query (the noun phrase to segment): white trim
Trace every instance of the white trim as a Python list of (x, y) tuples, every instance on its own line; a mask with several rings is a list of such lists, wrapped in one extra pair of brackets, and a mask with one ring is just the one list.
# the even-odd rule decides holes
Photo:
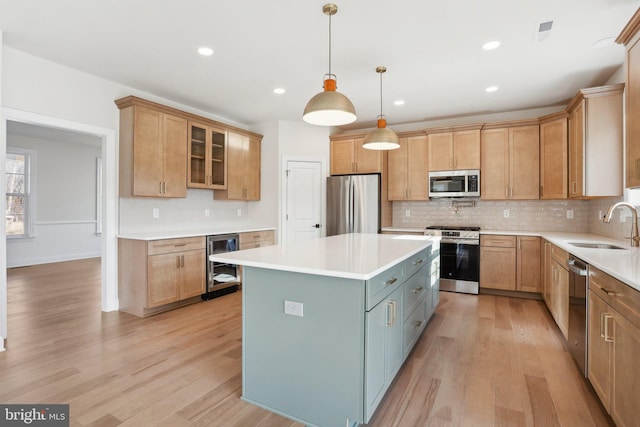
[(23, 239), (35, 237), (35, 211), (36, 207), (35, 203), (36, 197), (36, 182), (35, 167), (37, 160), (37, 152), (34, 150), (7, 146), (5, 152), (24, 155), (26, 157), (25, 168), (25, 183), (26, 213), (24, 219), (24, 233), (19, 235), (6, 236), (7, 239)]
[(321, 228), (320, 237), (324, 237), (326, 234), (326, 180), (327, 174), (326, 159), (322, 157), (311, 157), (283, 156), (281, 164), (281, 196), (280, 213), (279, 242), (282, 243), (286, 242), (287, 230), (286, 212), (287, 206), (287, 180), (286, 176), (288, 164), (290, 162), (313, 162), (321, 164)]
[[(101, 238), (102, 272), (102, 311), (113, 311), (118, 309), (117, 280), (117, 215), (118, 209), (117, 186), (117, 157), (116, 134), (115, 130), (35, 113), (2, 107), (2, 139), (6, 142), (6, 121), (13, 121), (65, 130), (85, 133), (97, 136), (102, 139), (103, 179), (103, 204), (102, 208), (103, 230)], [(6, 318), (6, 297), (4, 303), (0, 302), (1, 313), (0, 322)], [(6, 296), (6, 282), (0, 288), (0, 300), (4, 291)], [(2, 223), (0, 237), (7, 236)], [(6, 151), (6, 147), (0, 147), (0, 156)], [(3, 267), (6, 271), (6, 254)]]
[(63, 221), (39, 221), (34, 224), (36, 225), (40, 225), (44, 226), (49, 225), (62, 225), (83, 224), (94, 224), (98, 221), (94, 220), (67, 220)]

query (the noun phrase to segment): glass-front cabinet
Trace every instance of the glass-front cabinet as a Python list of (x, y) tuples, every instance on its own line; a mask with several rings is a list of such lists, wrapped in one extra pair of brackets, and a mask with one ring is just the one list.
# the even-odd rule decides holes
[(224, 130), (194, 122), (189, 122), (189, 151), (188, 188), (227, 189), (226, 176), (227, 132)]

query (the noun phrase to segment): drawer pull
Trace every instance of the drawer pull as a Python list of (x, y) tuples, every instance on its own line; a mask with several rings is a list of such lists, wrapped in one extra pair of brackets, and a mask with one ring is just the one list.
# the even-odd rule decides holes
[(605, 288), (601, 287), (599, 288), (605, 293), (610, 296), (616, 296), (616, 293)]
[(422, 326), (423, 322), (422, 320), (418, 321), (415, 321), (414, 323), (414, 327), (415, 329), (419, 329)]
[(388, 286), (394, 284), (397, 280), (397, 278), (393, 278), (391, 279), (384, 283)]
[(419, 259), (413, 262), (414, 267), (415, 266), (419, 265), (425, 260), (421, 259)]
[(174, 247), (179, 247), (186, 246), (186, 243), (181, 243), (177, 244), (174, 244)]
[(423, 291), (424, 287), (417, 287), (419, 288), (415, 288), (411, 291), (413, 291), (413, 293), (417, 294)]

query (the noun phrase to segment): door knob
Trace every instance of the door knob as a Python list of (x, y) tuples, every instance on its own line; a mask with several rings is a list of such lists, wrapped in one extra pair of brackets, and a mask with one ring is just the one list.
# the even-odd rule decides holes
[(321, 226), (320, 224), (316, 224), (314, 225), (310, 226), (313, 228), (320, 228)]

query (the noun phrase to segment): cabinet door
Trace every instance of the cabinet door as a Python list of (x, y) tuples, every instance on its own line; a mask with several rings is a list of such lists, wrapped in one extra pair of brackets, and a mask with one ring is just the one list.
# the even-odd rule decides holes
[(188, 125), (187, 120), (179, 117), (163, 114), (163, 133), (164, 185), (163, 197), (186, 197), (187, 166), (187, 146), (185, 141), (187, 141)]
[(401, 286), (389, 296), (387, 300), (388, 304), (387, 341), (385, 374), (387, 387), (391, 384), (401, 366), (404, 359), (402, 342), (403, 336), (403, 329), (404, 309), (403, 298), (404, 286)]
[(206, 126), (189, 122), (188, 153), (188, 187), (193, 188), (207, 188), (208, 184), (208, 179), (210, 172), (208, 158), (210, 156), (209, 147), (210, 146), (208, 129)]
[(567, 118), (562, 118), (551, 122), (540, 124), (540, 199), (567, 199), (568, 163)]
[(344, 140), (336, 140), (330, 142), (330, 171), (331, 175), (351, 174), (355, 172), (354, 139), (346, 139)]
[(406, 200), (408, 197), (408, 173), (407, 169), (408, 157), (408, 138), (399, 138), (400, 147), (398, 149), (390, 150), (388, 154), (388, 180), (387, 184), (388, 188), (388, 200)]
[(568, 336), (568, 322), (569, 300), (569, 271), (561, 265), (554, 259), (552, 259), (553, 277), (553, 284), (551, 293), (552, 307), (553, 305), (552, 313), (560, 330), (566, 339)]
[(222, 129), (209, 128), (209, 137), (208, 155), (207, 159), (210, 163), (209, 171), (210, 177), (209, 188), (216, 189), (226, 189), (227, 171), (227, 132)]
[(377, 173), (382, 172), (383, 154), (384, 152), (380, 150), (372, 150), (363, 148), (362, 145), (365, 138), (355, 138), (353, 141), (355, 167), (355, 172), (360, 173)]
[(509, 132), (505, 127), (500, 129), (490, 129), (481, 131), (481, 199), (496, 200), (501, 200), (507, 198), (509, 154)]
[(494, 247), (480, 247), (480, 287), (486, 288), (508, 290), (516, 290), (516, 252), (515, 248)]
[(509, 167), (509, 199), (539, 199), (539, 125), (509, 128), (509, 133), (510, 158)]
[(162, 139), (163, 113), (143, 107), (134, 106), (133, 169), (133, 196), (151, 196), (160, 197), (162, 194), (163, 176), (163, 154)]
[(627, 79), (626, 94), (627, 98), (626, 127), (626, 181), (625, 188), (640, 186), (640, 83), (640, 42), (636, 41), (627, 51)]
[(179, 300), (179, 286), (180, 256), (176, 253), (170, 253), (168, 254), (155, 255), (147, 257), (147, 269), (148, 273), (147, 286), (147, 308), (151, 308)]
[(585, 102), (583, 99), (569, 116), (569, 198), (578, 198), (584, 195), (584, 123), (585, 118), (584, 113), (584, 106)]
[(611, 385), (610, 380), (611, 376), (610, 369), (611, 364), (610, 357), (611, 339), (608, 337), (613, 333), (612, 329), (613, 319), (611, 311), (606, 303), (592, 291), (589, 291), (588, 318), (588, 376), (591, 383), (607, 412), (610, 412), (610, 395)]
[(428, 159), (429, 171), (433, 171), (450, 170), (454, 169), (453, 160), (453, 132), (446, 132), (444, 133), (428, 134)]
[(260, 200), (260, 191), (261, 151), (261, 143), (259, 139), (244, 137), (243, 141), (244, 162), (244, 188), (245, 186), (244, 200), (250, 200), (255, 201)]
[(454, 169), (458, 170), (473, 169), (480, 169), (480, 129), (474, 129), (476, 130), (458, 131), (453, 133), (453, 149)]
[(540, 238), (535, 236), (518, 236), (517, 241), (517, 291), (534, 292), (538, 293), (542, 292), (541, 279), (540, 257), (541, 253), (540, 242)]
[(180, 285), (179, 298), (184, 299), (203, 294), (205, 291), (205, 274), (206, 269), (205, 260), (205, 250), (199, 250), (195, 251), (187, 251), (180, 254), (181, 259), (180, 280)]
[(550, 311), (552, 310), (551, 294), (552, 286), (552, 282), (553, 272), (551, 262), (551, 243), (545, 241), (544, 244), (543, 272), (543, 297), (546, 304)]
[(229, 132), (228, 137), (228, 147), (227, 156), (228, 165), (227, 174), (228, 178), (227, 187), (227, 198), (233, 200), (242, 200), (244, 193), (244, 155), (243, 150), (245, 137), (240, 134)]
[(611, 379), (613, 387), (611, 397), (610, 413), (617, 426), (628, 427), (640, 425), (638, 410), (638, 400), (640, 391), (637, 387), (640, 383), (640, 371), (638, 367), (640, 351), (640, 329), (625, 318), (618, 312), (614, 310), (615, 321), (613, 332), (609, 332), (612, 336), (614, 349), (611, 355), (612, 359), (611, 364), (612, 377)]
[[(406, 165), (407, 175), (408, 200), (428, 200), (428, 170), (427, 166), (428, 154), (427, 136), (408, 137), (408, 152)], [(391, 150), (389, 154), (389, 157), (394, 150)]]

